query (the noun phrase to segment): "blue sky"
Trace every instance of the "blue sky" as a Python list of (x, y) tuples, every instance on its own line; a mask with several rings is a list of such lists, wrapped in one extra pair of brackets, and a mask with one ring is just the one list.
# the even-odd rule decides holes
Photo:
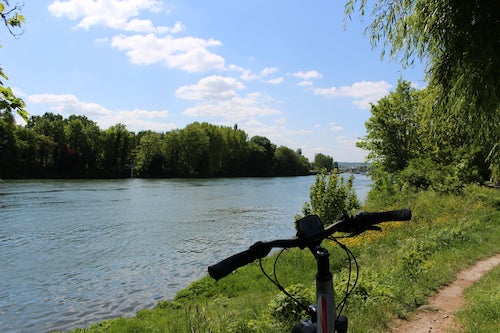
[(355, 147), (355, 142), (366, 133), (364, 124), (370, 115), (369, 102), (375, 102), (393, 89), (400, 78), (413, 82), (418, 88), (425, 85), (422, 65), (403, 70), (398, 61), (380, 60), (380, 49), (372, 49), (368, 38), (363, 32), (367, 22), (363, 22), (355, 15), (346, 27), (344, 23), (344, 1), (321, 0), (310, 2), (295, 0), (178, 0), (170, 1), (148, 0), (72, 0), (46, 1), (26, 1), (22, 13), (26, 19), (24, 33), (15, 39), (4, 30), (1, 36), (0, 65), (10, 79), (4, 83), (25, 100), (28, 112), (33, 116), (53, 111), (66, 117), (72, 114), (83, 115), (96, 122), (103, 129), (121, 122), (131, 131), (147, 130), (164, 131), (179, 128), (196, 121), (231, 126), (235, 124), (249, 134), (266, 136), (275, 144), (301, 150), (311, 160), (317, 152), (330, 155), (337, 161), (362, 162), (368, 153)]

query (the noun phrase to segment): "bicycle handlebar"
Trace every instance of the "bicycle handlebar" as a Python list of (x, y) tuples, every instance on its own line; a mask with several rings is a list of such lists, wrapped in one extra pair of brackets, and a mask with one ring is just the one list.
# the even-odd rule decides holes
[(409, 221), (411, 218), (411, 211), (407, 208), (384, 212), (371, 212), (373, 213), (362, 212), (353, 217), (343, 217), (338, 221), (313, 235), (302, 237), (297, 237), (290, 239), (275, 240), (266, 242), (259, 241), (252, 245), (249, 249), (231, 256), (213, 265), (208, 267), (208, 273), (213, 279), (218, 280), (228, 275), (236, 269), (268, 255), (272, 248), (289, 248), (296, 247), (303, 248), (308, 247), (314, 244), (319, 244), (324, 239), (336, 232), (346, 232), (355, 235), (359, 234), (367, 230), (374, 229), (374, 225), (379, 223), (391, 221)]

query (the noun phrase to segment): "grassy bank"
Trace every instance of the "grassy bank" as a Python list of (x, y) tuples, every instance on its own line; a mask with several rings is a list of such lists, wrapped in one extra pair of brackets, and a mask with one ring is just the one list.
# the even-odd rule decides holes
[[(412, 222), (385, 224), (382, 232), (369, 232), (346, 242), (357, 257), (360, 267), (360, 279), (344, 311), (350, 321), (350, 332), (386, 332), (390, 321), (396, 316), (406, 318), (432, 294), (439, 288), (453, 279), (457, 271), (484, 257), (500, 252), (500, 190), (475, 187), (467, 187), (461, 195), (441, 195), (431, 192), (412, 193), (402, 196), (389, 205), (373, 199), (366, 204), (365, 210), (382, 210), (409, 206), (413, 212)], [(281, 310), (290, 306), (290, 301), (282, 299), (280, 293), (261, 273), (258, 264), (254, 263), (218, 282), (205, 277), (195, 282), (177, 294), (175, 300), (160, 302), (155, 309), (139, 311), (134, 318), (107, 320), (73, 332), (272, 332), (287, 332), (294, 321)], [(307, 251), (289, 250), (281, 256), (277, 268), (277, 274), (282, 285), (296, 291), (299, 297), (312, 300), (314, 284), (314, 259)], [(336, 246), (328, 244), (332, 252), (331, 264), (339, 299), (343, 296), (348, 269), (345, 253)], [(275, 259), (269, 258), (263, 265), (271, 272)], [(481, 297), (488, 298), (490, 293), (486, 290)]]
[(465, 297), (466, 305), (457, 315), (461, 328), (461, 332), (466, 333), (484, 333), (497, 332), (500, 325), (500, 267), (497, 267), (486, 275), (476, 284), (469, 288), (465, 293)]

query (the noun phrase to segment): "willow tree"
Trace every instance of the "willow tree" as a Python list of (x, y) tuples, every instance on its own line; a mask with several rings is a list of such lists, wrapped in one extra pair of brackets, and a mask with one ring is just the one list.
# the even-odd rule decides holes
[[(428, 124), (433, 125), (433, 133), (438, 141), (442, 137), (453, 138), (460, 145), (476, 152), (487, 162), (495, 177), (500, 177), (500, 105), (499, 101), (500, 89), (500, 58), (498, 54), (500, 35), (500, 2), (483, 0), (376, 0), (371, 9), (371, 21), (366, 29), (373, 47), (382, 47), (382, 57), (388, 56), (401, 62), (403, 66), (409, 66), (419, 59), (425, 62), (429, 89), (433, 94), (428, 109)], [(345, 8), (347, 19), (357, 10), (363, 17), (368, 12), (369, 0), (348, 0)]]
[[(7, 119), (11, 117), (12, 112), (15, 112), (25, 120), (28, 121), (28, 115), (24, 108), (25, 104), (21, 98), (16, 97), (12, 90), (8, 87), (4, 86), (3, 80), (7, 80), (8, 78), (1, 67), (0, 69), (0, 116)], [(22, 5), (17, 4), (12, 7), (7, 0), (0, 0), (0, 17), (10, 34), (14, 36), (17, 36), (22, 33), (21, 27), (24, 22), (24, 18), (20, 13)]]

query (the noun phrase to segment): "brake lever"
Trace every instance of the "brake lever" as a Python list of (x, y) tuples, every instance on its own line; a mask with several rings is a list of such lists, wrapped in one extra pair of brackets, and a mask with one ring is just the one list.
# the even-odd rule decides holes
[(381, 232), (382, 230), (382, 228), (378, 226), (373, 225), (362, 229), (363, 230), (358, 230), (354, 232), (353, 232), (348, 236), (350, 237), (354, 237), (368, 230), (378, 231)]

